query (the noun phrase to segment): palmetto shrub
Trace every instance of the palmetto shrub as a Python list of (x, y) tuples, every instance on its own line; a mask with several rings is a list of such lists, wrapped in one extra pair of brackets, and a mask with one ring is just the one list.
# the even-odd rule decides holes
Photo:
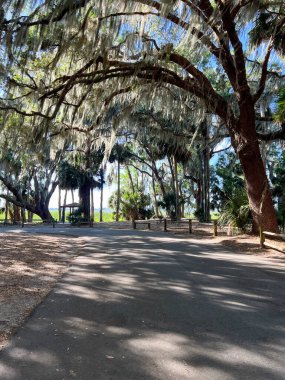
[(220, 222), (224, 224), (228, 224), (232, 227), (236, 227), (245, 230), (246, 225), (251, 222), (251, 216), (248, 198), (246, 191), (243, 187), (235, 189), (232, 195), (225, 204), (224, 208), (221, 215)]

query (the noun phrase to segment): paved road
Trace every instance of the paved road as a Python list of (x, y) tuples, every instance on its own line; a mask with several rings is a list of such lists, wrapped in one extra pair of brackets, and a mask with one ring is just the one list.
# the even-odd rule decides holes
[(103, 229), (66, 229), (61, 233), (76, 235), (85, 235), (82, 255), (75, 260), (73, 265), (50, 295), (16, 334), (7, 348), (0, 353), (0, 380), (106, 380), (150, 379), (157, 380), (207, 380), (241, 379), (264, 380), (285, 379), (285, 267), (280, 262), (257, 257), (233, 254), (220, 246), (208, 244), (202, 240), (192, 240), (162, 233)]

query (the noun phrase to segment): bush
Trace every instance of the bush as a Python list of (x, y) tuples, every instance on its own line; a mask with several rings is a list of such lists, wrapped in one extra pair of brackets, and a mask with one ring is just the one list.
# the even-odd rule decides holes
[(67, 216), (67, 220), (73, 225), (81, 222), (85, 222), (88, 220), (82, 216), (83, 214), (83, 209), (80, 207), (74, 211)]
[[(141, 191), (134, 192), (122, 191), (121, 196), (120, 209), (120, 213), (126, 220), (147, 219), (151, 218), (154, 214), (154, 210), (151, 206), (151, 201), (150, 196), (145, 194)], [(116, 209), (117, 199), (117, 192), (115, 192), (109, 200), (109, 206), (114, 209)]]
[(222, 223), (229, 224), (230, 226), (239, 228), (244, 231), (247, 224), (251, 223), (251, 216), (248, 198), (245, 188), (236, 188), (234, 191), (232, 196), (225, 204), (220, 220)]
[(176, 194), (173, 192), (167, 192), (163, 198), (163, 201), (158, 201), (157, 203), (158, 207), (160, 207), (164, 209), (169, 217), (173, 219), (176, 218)]

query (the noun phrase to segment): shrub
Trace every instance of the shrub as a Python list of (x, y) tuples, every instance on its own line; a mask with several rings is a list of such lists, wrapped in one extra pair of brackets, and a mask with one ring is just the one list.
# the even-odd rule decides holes
[(248, 198), (246, 191), (243, 187), (241, 188), (236, 188), (233, 193), (230, 199), (226, 202), (223, 210), (221, 215), (220, 222), (231, 225), (232, 227), (236, 227), (245, 230), (246, 225), (251, 222), (251, 216)]

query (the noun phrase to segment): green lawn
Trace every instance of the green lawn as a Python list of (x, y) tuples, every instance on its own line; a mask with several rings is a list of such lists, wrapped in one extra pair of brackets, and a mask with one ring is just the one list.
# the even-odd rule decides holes
[[(218, 212), (212, 212), (211, 215), (211, 221), (218, 220), (220, 217), (220, 213)], [(197, 218), (193, 215), (195, 214), (186, 214), (185, 217), (191, 219), (195, 219)]]
[[(114, 221), (114, 217), (112, 212), (104, 212), (103, 210), (103, 221), (106, 222), (112, 222)], [(214, 213), (211, 213), (211, 219), (212, 221), (217, 220), (220, 218), (220, 213), (216, 212), (212, 212)], [(57, 210), (51, 210), (50, 212), (53, 218), (58, 221), (59, 217), (58, 212)], [(95, 222), (99, 222), (99, 211), (96, 211), (95, 214)], [(189, 214), (185, 215), (186, 218), (195, 219), (195, 216), (192, 214)], [(66, 222), (67, 220), (67, 216), (69, 215), (69, 211), (66, 210)], [(36, 215), (34, 215), (34, 220), (36, 220), (40, 218)], [(0, 217), (1, 219), (1, 216), (4, 217), (4, 213), (2, 213)], [(123, 221), (122, 217), (120, 220)], [(27, 218), (27, 213), (26, 216)]]
[[(104, 212), (103, 210), (103, 221), (106, 222), (110, 222), (114, 221), (113, 214), (112, 212)], [(58, 211), (54, 210), (52, 210), (50, 211), (53, 218), (57, 220), (59, 219)], [(95, 222), (99, 222), (99, 219), (100, 215), (98, 211), (96, 211), (95, 214)], [(66, 221), (67, 219), (68, 214), (69, 216), (69, 211), (66, 211)]]

